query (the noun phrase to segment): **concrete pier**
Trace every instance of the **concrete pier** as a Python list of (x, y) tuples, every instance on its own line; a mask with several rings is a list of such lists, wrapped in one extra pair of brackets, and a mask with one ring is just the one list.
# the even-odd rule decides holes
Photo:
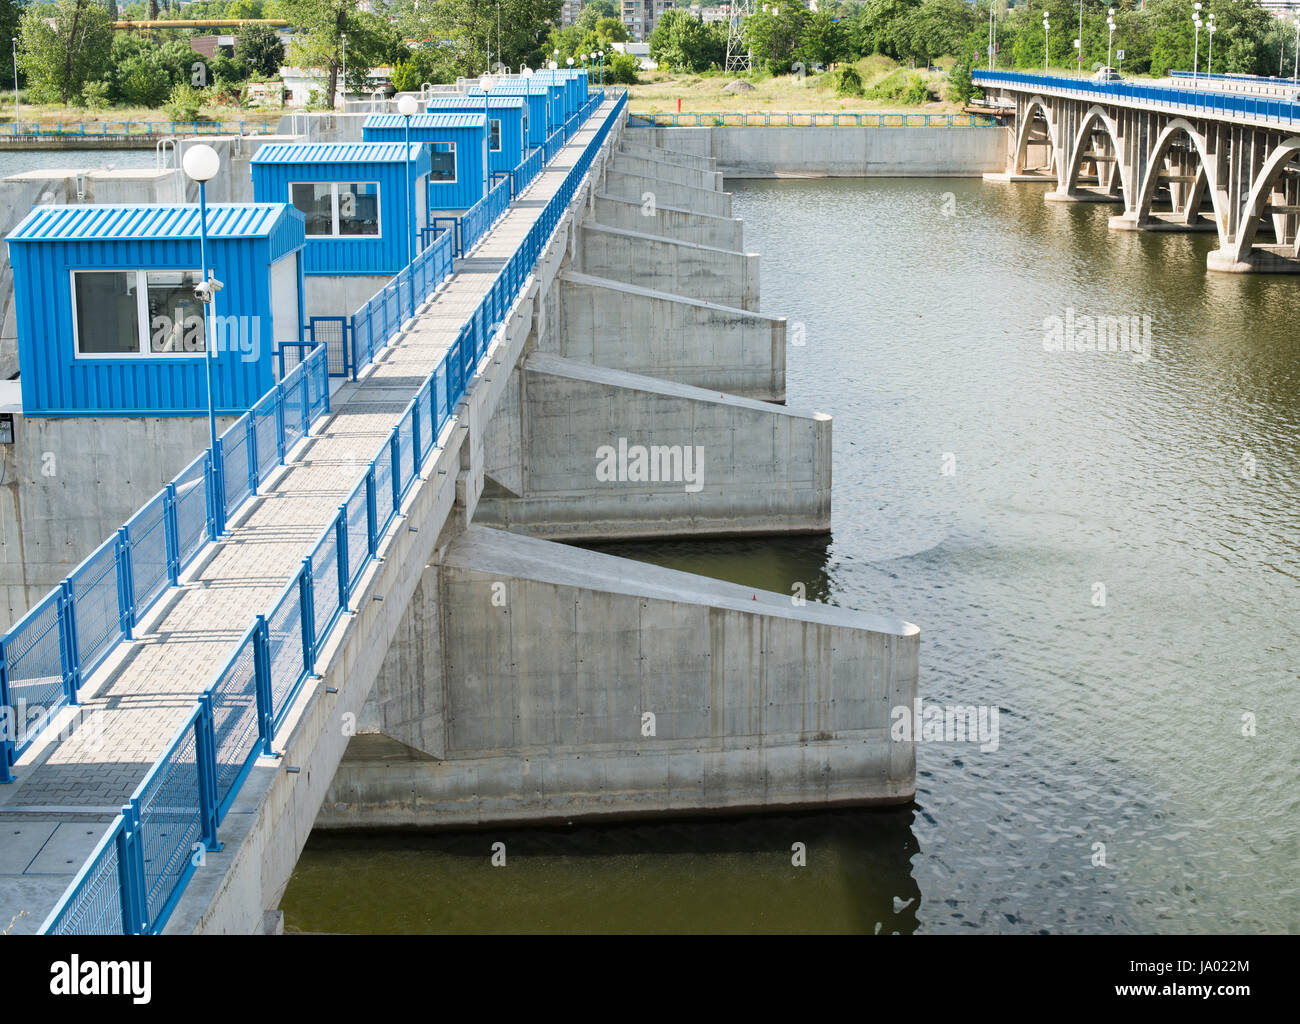
[(890, 709), (913, 706), (919, 631), (908, 622), (815, 604), (795, 605), (789, 597), (473, 526), (426, 572), (360, 719), (359, 729), (325, 798), (316, 827), (466, 826), (489, 823), (565, 821), (662, 813), (739, 811), (897, 803), (913, 796), (914, 748), (890, 741)]

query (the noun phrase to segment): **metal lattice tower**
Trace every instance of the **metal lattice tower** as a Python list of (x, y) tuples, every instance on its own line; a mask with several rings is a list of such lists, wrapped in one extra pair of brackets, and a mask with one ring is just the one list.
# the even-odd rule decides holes
[(752, 51), (746, 47), (743, 35), (743, 21), (753, 13), (753, 0), (731, 0), (728, 27), (728, 37), (725, 69), (727, 73), (752, 70)]

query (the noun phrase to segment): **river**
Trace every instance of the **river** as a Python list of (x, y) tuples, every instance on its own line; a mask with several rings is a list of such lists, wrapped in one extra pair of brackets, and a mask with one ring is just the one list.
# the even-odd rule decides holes
[[(788, 402), (834, 415), (834, 533), (822, 539), (622, 545), (605, 550), (786, 593), (802, 582), (813, 599), (902, 616), (921, 626), (920, 690), (926, 703), (996, 706), (999, 743), (920, 742), (916, 799), (911, 808), (456, 834), (313, 835), (281, 903), (291, 930), (366, 932), (966, 932), (1300, 931), (1300, 642), (1300, 338), (1293, 326), (1300, 279), (1207, 274), (1211, 236), (1109, 232), (1106, 205), (1044, 203), (1041, 186), (995, 186), (968, 179), (729, 181), (748, 250), (762, 253), (762, 310), (789, 318)], [(1144, 340), (1137, 351), (1050, 351), (1048, 342), (1083, 317), (1124, 317)], [(489, 867), (489, 844), (502, 841), (509, 852), (505, 869)], [(792, 844), (806, 844), (807, 867), (792, 866)]]

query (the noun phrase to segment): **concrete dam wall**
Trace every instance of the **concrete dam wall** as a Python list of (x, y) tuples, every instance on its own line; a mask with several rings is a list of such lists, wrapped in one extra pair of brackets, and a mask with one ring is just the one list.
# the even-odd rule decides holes
[(745, 126), (630, 128), (628, 135), (642, 145), (669, 147), (697, 158), (714, 158), (718, 170), (726, 177), (919, 177), (974, 176), (1004, 169), (1007, 129), (996, 127), (865, 127), (843, 125), (810, 127)]

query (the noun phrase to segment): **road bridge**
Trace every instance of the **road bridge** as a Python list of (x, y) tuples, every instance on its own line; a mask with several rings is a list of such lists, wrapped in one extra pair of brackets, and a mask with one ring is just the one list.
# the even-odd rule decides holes
[(1123, 209), (1109, 223), (1115, 229), (1217, 232), (1218, 248), (1207, 256), (1208, 269), (1232, 272), (1299, 272), (1300, 264), (1300, 105), (1272, 86), (1255, 89), (1216, 82), (1213, 88), (1099, 82), (1056, 76), (982, 70), (973, 76), (989, 98), (1015, 103), (1016, 118), (1008, 137), (1005, 172), (985, 176), (989, 180), (1045, 183), (1054, 186), (1045, 197), (1050, 201), (1112, 202)]

